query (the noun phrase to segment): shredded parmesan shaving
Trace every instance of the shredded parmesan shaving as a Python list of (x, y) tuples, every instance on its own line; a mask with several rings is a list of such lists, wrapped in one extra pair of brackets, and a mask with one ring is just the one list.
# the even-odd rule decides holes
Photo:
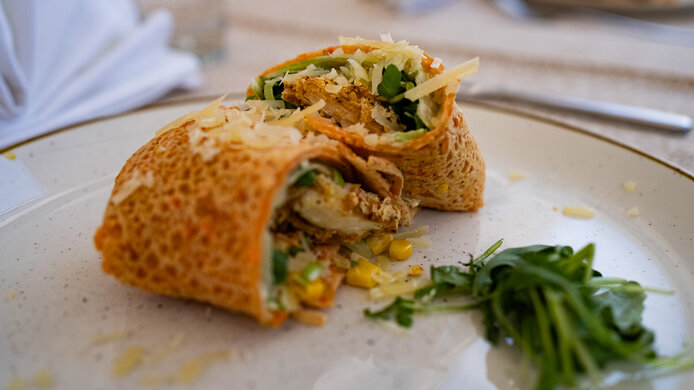
[(216, 127), (224, 123), (224, 115), (220, 108), (221, 104), (226, 97), (226, 94), (225, 94), (214, 101), (198, 113), (195, 117), (196, 121), (200, 127), (207, 128)]
[(441, 88), (446, 87), (449, 82), (460, 79), (475, 73), (478, 71), (479, 63), (479, 56), (472, 59), (445, 71), (405, 92), (404, 97), (412, 101), (415, 101)]
[(305, 118), (305, 117), (316, 113), (326, 105), (325, 101), (321, 99), (321, 100), (302, 110), (297, 110), (290, 116), (286, 118), (275, 120), (277, 121), (268, 122), (268, 124), (276, 126), (290, 126)]
[(393, 132), (396, 132), (405, 130), (405, 127), (391, 121), (387, 117), (387, 112), (386, 108), (379, 104), (375, 104), (371, 111), (371, 115), (374, 120), (379, 124), (383, 126), (387, 129)]
[(571, 218), (582, 219), (590, 219), (594, 217), (594, 211), (588, 208), (580, 206), (565, 206), (562, 210), (563, 215)]
[(330, 84), (326, 84), (325, 89), (328, 93), (336, 94), (337, 93), (341, 90), (343, 86), (342, 85)]
[(631, 217), (635, 217), (640, 215), (640, 211), (639, 211), (638, 207), (632, 207), (626, 211), (627, 216)]

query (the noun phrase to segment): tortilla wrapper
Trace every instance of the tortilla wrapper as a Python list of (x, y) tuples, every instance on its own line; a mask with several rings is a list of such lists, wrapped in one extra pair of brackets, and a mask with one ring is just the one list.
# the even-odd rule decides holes
[[(438, 125), (419, 138), (400, 144), (383, 144), (371, 145), (366, 143), (363, 136), (346, 130), (325, 118), (310, 117), (305, 121), (309, 127), (349, 146), (358, 154), (364, 156), (379, 156), (389, 160), (402, 170), (405, 178), (404, 196), (418, 200), (422, 206), (443, 210), (474, 211), (484, 206), (483, 195), (485, 180), (485, 163), (477, 144), (471, 134), (460, 110), (455, 101), (455, 93), (445, 94), (442, 89), (435, 93), (435, 100), (441, 105)], [(328, 55), (338, 48), (349, 54), (359, 49), (363, 52), (370, 52), (373, 48), (361, 45), (342, 45), (302, 54), (295, 58), (268, 69), (259, 76), (265, 75), (288, 65), (316, 57)], [(422, 63), (425, 70), (432, 76), (443, 72), (443, 66), (432, 68), (433, 59), (425, 54)], [(248, 97), (255, 94), (250, 87), (247, 92)]]
[[(153, 139), (141, 148), (128, 160), (115, 181), (115, 185), (104, 215), (104, 221), (94, 237), (96, 246), (103, 256), (102, 270), (123, 282), (145, 290), (174, 296), (190, 298), (249, 315), (261, 323), (274, 326), (281, 324), (288, 315), (283, 312), (272, 312), (267, 309), (263, 283), (264, 236), (272, 218), (274, 203), (289, 174), (298, 164), (309, 159), (317, 159), (342, 169), (347, 180), (358, 178), (375, 192), (391, 197), (407, 208), (397, 192), (402, 188), (402, 177), (389, 176), (388, 180), (368, 163), (355, 155), (347, 148), (336, 143), (301, 143), (294, 145), (277, 145), (266, 148), (252, 148), (230, 143), (216, 146), (220, 150), (211, 158), (204, 158), (189, 145), (189, 128), (195, 124), (190, 121)], [(330, 307), (337, 285), (333, 285), (325, 295), (330, 300), (322, 305)]]

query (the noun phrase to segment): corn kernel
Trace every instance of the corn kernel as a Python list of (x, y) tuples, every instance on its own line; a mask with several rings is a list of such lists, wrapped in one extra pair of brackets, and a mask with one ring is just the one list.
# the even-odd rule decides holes
[(381, 269), (378, 266), (370, 262), (364, 258), (359, 258), (357, 261), (357, 265), (352, 267), (347, 271), (346, 278), (347, 284), (357, 287), (370, 288), (374, 287), (377, 283), (374, 279), (374, 274)]
[(316, 300), (320, 299), (323, 295), (325, 288), (324, 283), (319, 279), (318, 279), (305, 285), (303, 291), (303, 295), (302, 293), (304, 299), (309, 301)]
[(389, 233), (384, 234), (376, 235), (370, 237), (366, 239), (366, 243), (371, 250), (373, 255), (377, 255), (383, 252), (388, 249), (388, 247), (393, 239), (393, 235)]
[(438, 193), (442, 193), (447, 191), (449, 188), (449, 187), (448, 183), (443, 183), (437, 187), (435, 191)]
[(418, 276), (422, 274), (423, 274), (424, 270), (422, 266), (418, 265), (413, 265), (409, 267), (409, 273), (407, 273), (411, 276)]
[(401, 261), (406, 260), (410, 257), (413, 251), (413, 247), (409, 240), (392, 240), (389, 251), (390, 256), (392, 259)]

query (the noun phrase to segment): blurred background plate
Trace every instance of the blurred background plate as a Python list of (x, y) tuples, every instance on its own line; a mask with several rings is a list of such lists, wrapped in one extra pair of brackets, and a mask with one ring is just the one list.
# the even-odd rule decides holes
[[(178, 383), (193, 388), (275, 389), (351, 389), (369, 386), (376, 389), (511, 389), (532, 387), (532, 376), (515, 349), (489, 346), (482, 337), (481, 318), (476, 312), (417, 318), (410, 333), (391, 330), (363, 318), (364, 307), (379, 307), (387, 302), (368, 302), (366, 291), (348, 287), (341, 289), (326, 326), (316, 329), (290, 321), (278, 330), (264, 329), (245, 317), (198, 303), (144, 292), (123, 285), (101, 271), (99, 257), (91, 238), (100, 221), (116, 175), (127, 158), (154, 135), (155, 130), (182, 114), (206, 106), (206, 100), (152, 106), (129, 114), (80, 125), (15, 147), (15, 160), (0, 157), (0, 193), (13, 195), (0, 204), (0, 346), (0, 386), (7, 387), (13, 381), (31, 382), (36, 375), (51, 378), (55, 389), (116, 389)], [(675, 296), (651, 295), (646, 301), (645, 324), (656, 330), (658, 351), (665, 354), (678, 353), (693, 336), (694, 254), (694, 177), (646, 155), (575, 128), (483, 106), (463, 104), (463, 111), (488, 163), (485, 207), (476, 213), (446, 213), (424, 210), (416, 218), (415, 225), (430, 225), (434, 247), (416, 252), (406, 265), (457, 264), (503, 237), (505, 248), (541, 243), (580, 246), (593, 241), (597, 246), (596, 268), (605, 274), (634, 279), (649, 287), (673, 289)], [(693, 374), (617, 385), (617, 389), (687, 389)], [(112, 372), (116, 360), (136, 357), (138, 351), (145, 353), (140, 365), (133, 365), (131, 374), (116, 379)], [(595, 218), (588, 220), (569, 219), (560, 210), (569, 204), (594, 208)], [(621, 185), (629, 179), (638, 183), (636, 192), (626, 192)], [(522, 181), (511, 181), (508, 173), (514, 169), (526, 176)], [(629, 218), (625, 210), (638, 206), (641, 215)]]

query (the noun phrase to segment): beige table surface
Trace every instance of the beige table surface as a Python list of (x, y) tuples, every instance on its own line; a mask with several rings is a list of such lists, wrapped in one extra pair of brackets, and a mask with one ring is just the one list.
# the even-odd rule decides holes
[[(481, 57), (480, 72), (470, 80), (481, 82), (493, 82), (535, 90), (546, 91), (677, 112), (694, 116), (694, 46), (682, 46), (644, 39), (626, 28), (603, 24), (587, 18), (570, 15), (555, 19), (537, 21), (517, 20), (502, 13), (486, 0), (453, 0), (424, 14), (410, 15), (400, 13), (378, 1), (344, 0), (337, 2), (320, 2), (305, 0), (282, 2), (267, 0), (250, 1), (230, 0), (226, 2), (228, 16), (225, 37), (226, 57), (221, 63), (205, 65), (206, 84), (198, 90), (166, 96), (166, 101), (244, 91), (253, 77), (269, 66), (293, 57), (298, 53), (336, 44), (339, 35), (378, 39), (378, 33), (390, 32), (395, 40), (406, 39), (443, 60), (445, 65), (452, 66), (474, 56)], [(690, 172), (694, 172), (694, 131), (687, 134), (676, 134), (557, 111), (514, 105), (510, 107), (580, 127), (626, 144), (669, 162)], [(672, 24), (694, 28), (694, 12), (683, 11), (674, 16), (655, 16)]]

